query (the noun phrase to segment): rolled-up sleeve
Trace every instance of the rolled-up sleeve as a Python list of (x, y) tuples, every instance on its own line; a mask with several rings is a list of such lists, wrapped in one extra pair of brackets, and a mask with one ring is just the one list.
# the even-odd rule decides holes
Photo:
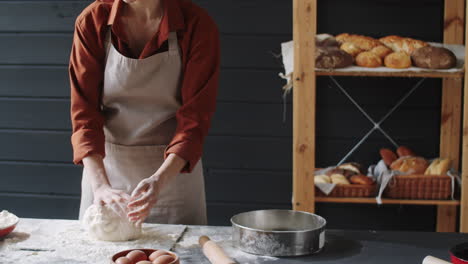
[(208, 132), (213, 114), (215, 110), (218, 85), (220, 62), (220, 53), (219, 32), (214, 22), (207, 16), (199, 20), (190, 38), (190, 45), (184, 67), (184, 72), (182, 84), (182, 105), (178, 110), (176, 114), (177, 123), (178, 123), (175, 135), (166, 150), (165, 157), (173, 153), (187, 161), (187, 165), (183, 168), (182, 172), (191, 172), (201, 157), (203, 150), (203, 144)]
[(73, 148), (73, 162), (76, 164), (81, 164), (84, 157), (93, 154), (98, 154), (104, 157), (105, 153), (104, 148), (104, 136), (103, 129), (104, 119), (100, 110), (100, 101), (103, 79), (103, 54), (101, 45), (95, 27), (84, 25), (77, 20), (75, 26), (75, 30), (70, 58), (69, 71), (71, 90), (71, 109), (72, 135), (71, 140)]

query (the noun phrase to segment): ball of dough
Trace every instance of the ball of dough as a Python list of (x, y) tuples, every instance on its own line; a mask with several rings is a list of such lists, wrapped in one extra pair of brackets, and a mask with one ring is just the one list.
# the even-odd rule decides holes
[(84, 215), (83, 222), (84, 227), (90, 235), (92, 237), (99, 240), (110, 241), (125, 241), (139, 238), (141, 234), (141, 226), (136, 226), (134, 223), (130, 222), (126, 216), (126, 212), (118, 213), (120, 209), (107, 205), (96, 205), (92, 204), (86, 211)]
[(356, 58), (356, 63), (358, 66), (365, 67), (369, 67), (373, 68), (382, 66), (382, 61), (380, 57), (374, 53), (372, 52), (361, 52), (363, 53), (359, 53)]
[(385, 57), (385, 58), (384, 62), (386, 67), (398, 69), (402, 69), (411, 67), (412, 64), (410, 56), (404, 52), (394, 52)]

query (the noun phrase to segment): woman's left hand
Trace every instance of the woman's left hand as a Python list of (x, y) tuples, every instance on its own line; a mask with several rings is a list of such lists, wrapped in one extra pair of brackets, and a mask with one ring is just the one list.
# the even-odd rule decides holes
[(130, 211), (127, 215), (130, 221), (134, 222), (138, 225), (141, 225), (148, 216), (151, 210), (155, 205), (158, 199), (161, 187), (161, 180), (153, 176), (141, 181), (137, 186), (133, 192), (128, 207)]

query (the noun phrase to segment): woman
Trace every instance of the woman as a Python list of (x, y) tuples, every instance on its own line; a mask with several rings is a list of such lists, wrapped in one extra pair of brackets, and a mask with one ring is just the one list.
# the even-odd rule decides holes
[(215, 107), (219, 70), (219, 35), (215, 24), (205, 11), (187, 0), (98, 0), (87, 7), (77, 18), (69, 69), (71, 84), (71, 118), (73, 126), (72, 142), (75, 164), (84, 164), (80, 218), (91, 204), (128, 203), (128, 218), (140, 225), (143, 221), (176, 224), (206, 224), (206, 209), (202, 166), (201, 161), (202, 147)]

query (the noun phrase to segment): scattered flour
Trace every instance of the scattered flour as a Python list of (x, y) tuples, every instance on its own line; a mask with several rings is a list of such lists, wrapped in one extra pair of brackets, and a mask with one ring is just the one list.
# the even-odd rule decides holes
[(17, 216), (5, 210), (4, 210), (0, 212), (0, 229), (4, 229), (13, 225), (19, 220)]

